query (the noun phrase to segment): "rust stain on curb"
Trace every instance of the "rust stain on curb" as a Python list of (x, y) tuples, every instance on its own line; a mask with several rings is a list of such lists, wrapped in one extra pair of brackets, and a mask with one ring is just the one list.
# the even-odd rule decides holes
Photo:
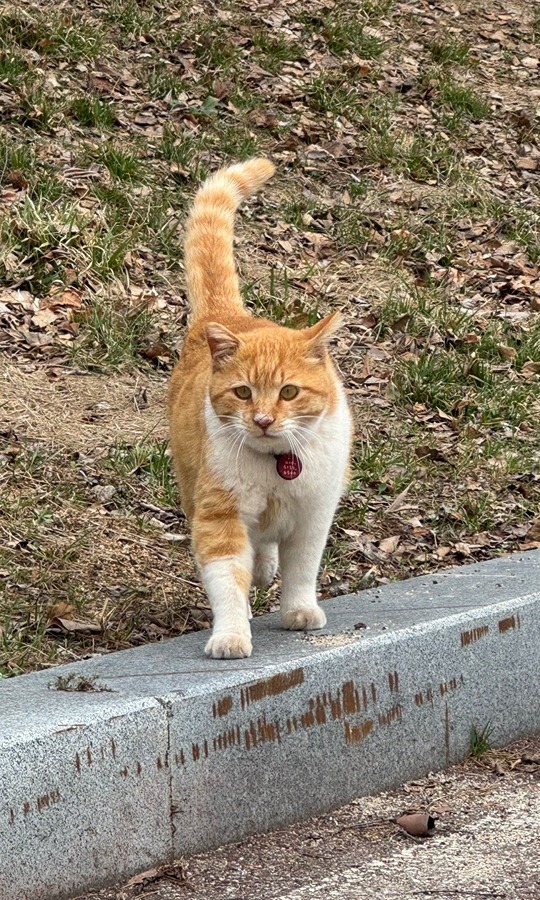
[(519, 615), (513, 615), (499, 621), (498, 626), (499, 633), (503, 634), (509, 630), (515, 630), (520, 628), (521, 624)]
[(233, 706), (233, 699), (231, 695), (227, 695), (219, 700), (213, 704), (213, 716), (214, 718), (226, 716), (231, 710)]
[(488, 634), (489, 630), (489, 625), (484, 625), (482, 626), (478, 626), (472, 629), (462, 632), (460, 636), (461, 646), (465, 647), (479, 640)]
[(304, 680), (304, 671), (302, 666), (287, 673), (280, 673), (269, 678), (257, 682), (241, 690), (240, 695), (240, 700), (242, 709), (251, 704), (269, 696), (275, 696), (285, 692), (292, 688), (303, 684)]
[(349, 721), (344, 722), (344, 736), (347, 744), (356, 743), (363, 741), (373, 728), (373, 720), (369, 719), (358, 725), (350, 725)]

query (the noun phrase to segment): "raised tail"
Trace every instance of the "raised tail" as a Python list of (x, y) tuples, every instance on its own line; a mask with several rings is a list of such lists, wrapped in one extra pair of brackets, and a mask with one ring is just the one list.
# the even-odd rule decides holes
[(275, 166), (266, 158), (256, 158), (219, 170), (204, 183), (197, 193), (187, 222), (184, 255), (188, 293), (194, 319), (209, 318), (219, 318), (221, 312), (225, 315), (242, 311), (243, 307), (233, 253), (234, 214), (242, 201), (253, 193), (274, 174)]

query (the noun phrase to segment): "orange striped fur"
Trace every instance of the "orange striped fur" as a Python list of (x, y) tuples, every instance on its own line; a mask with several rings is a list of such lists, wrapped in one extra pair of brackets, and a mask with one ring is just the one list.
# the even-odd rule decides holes
[[(243, 307), (233, 255), (234, 214), (241, 201), (258, 189), (274, 173), (274, 165), (266, 159), (255, 159), (217, 172), (199, 189), (186, 225), (185, 266), (192, 317), (179, 362), (172, 376), (169, 398), (170, 442), (183, 506), (192, 528), (193, 548), (214, 612), (214, 631), (205, 652), (218, 658), (250, 655), (249, 584), (269, 582), (276, 572), (278, 552), (285, 572), (288, 565), (284, 537), (293, 525), (294, 510), (309, 501), (311, 480), (326, 464), (321, 453), (322, 429), (335, 419), (344, 436), (343, 466), (338, 461), (336, 486), (332, 493), (330, 513), (321, 514), (315, 575), (330, 522), (345, 479), (351, 423), (340, 383), (327, 351), (327, 342), (340, 324), (337, 312), (310, 328), (295, 331), (253, 316)], [(295, 604), (284, 588), (283, 615), (287, 627), (319, 627), (325, 618), (314, 597), (313, 563), (309, 574), (310, 587), (293, 589), (309, 598)], [(276, 474), (275, 456), (293, 449), (299, 454), (308, 473), (289, 483)], [(297, 387), (297, 396), (285, 400), (280, 393), (285, 385)], [(252, 396), (239, 398), (235, 390), (248, 387)]]

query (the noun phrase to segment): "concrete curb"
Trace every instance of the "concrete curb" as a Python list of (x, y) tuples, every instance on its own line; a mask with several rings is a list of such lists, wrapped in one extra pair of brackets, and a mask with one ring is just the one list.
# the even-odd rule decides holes
[[(315, 636), (283, 632), (273, 614), (254, 622), (254, 655), (250, 660), (208, 661), (201, 656), (206, 634), (195, 634), (13, 679), (0, 684), (0, 897), (4, 900), (64, 900), (83, 891), (112, 883), (138, 871), (327, 810), (360, 795), (378, 792), (461, 760), (467, 753), (471, 728), (490, 724), (492, 743), (502, 744), (540, 729), (540, 552), (534, 551), (391, 585), (324, 603), (330, 626)], [(87, 693), (58, 691), (56, 678), (69, 675), (91, 677), (102, 690)]]

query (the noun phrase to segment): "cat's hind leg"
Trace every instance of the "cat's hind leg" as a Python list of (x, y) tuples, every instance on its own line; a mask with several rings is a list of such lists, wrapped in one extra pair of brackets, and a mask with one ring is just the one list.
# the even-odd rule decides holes
[(273, 581), (276, 575), (278, 567), (278, 547), (277, 543), (267, 543), (261, 545), (256, 549), (255, 554), (253, 568), (253, 584), (257, 587), (265, 587), (270, 585)]

